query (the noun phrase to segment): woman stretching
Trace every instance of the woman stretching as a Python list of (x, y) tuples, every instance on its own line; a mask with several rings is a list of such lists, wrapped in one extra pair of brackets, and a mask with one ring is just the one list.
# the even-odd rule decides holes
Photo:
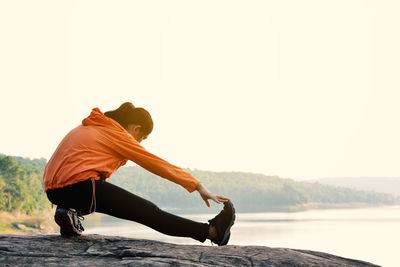
[[(49, 200), (56, 205), (55, 221), (60, 227), (61, 236), (79, 236), (84, 230), (80, 222), (79, 215), (86, 215), (96, 211), (116, 217), (141, 223), (162, 233), (173, 236), (190, 237), (203, 243), (207, 238), (219, 245), (226, 245), (230, 237), (230, 229), (235, 219), (235, 211), (230, 199), (222, 196), (217, 196), (210, 191), (189, 173), (148, 152), (140, 145), (141, 141), (147, 138), (153, 129), (153, 122), (149, 113), (144, 108), (135, 108), (131, 102), (125, 102), (118, 109), (102, 113), (98, 108), (94, 108), (89, 116), (83, 120), (82, 124), (70, 131), (61, 142), (45, 167), (44, 176), (45, 191)], [(197, 190), (208, 207), (210, 199), (218, 203), (224, 203), (224, 208), (217, 216), (205, 223), (196, 222), (165, 212), (149, 201), (144, 199), (106, 181), (117, 169), (125, 164), (127, 160), (131, 160), (149, 171), (180, 185), (190, 192)]]

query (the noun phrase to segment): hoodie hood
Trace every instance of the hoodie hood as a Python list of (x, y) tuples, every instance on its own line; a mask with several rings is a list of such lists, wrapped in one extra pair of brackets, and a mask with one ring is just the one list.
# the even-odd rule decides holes
[(85, 126), (100, 126), (104, 127), (117, 129), (126, 132), (126, 131), (119, 123), (112, 119), (107, 117), (101, 112), (99, 108), (93, 108), (89, 116), (82, 120), (82, 125)]

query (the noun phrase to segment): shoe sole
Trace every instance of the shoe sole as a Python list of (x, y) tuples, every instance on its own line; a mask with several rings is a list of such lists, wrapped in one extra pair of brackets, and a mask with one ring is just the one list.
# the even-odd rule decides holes
[(228, 226), (225, 232), (222, 240), (220, 246), (226, 245), (228, 243), (230, 236), (230, 230), (234, 223), (236, 215), (235, 214), (235, 209), (232, 202), (229, 201), (227, 204), (231, 210), (231, 211), (233, 215), (229, 225)]
[(76, 230), (70, 217), (67, 213), (63, 212), (57, 212), (55, 215), (55, 221), (60, 227), (60, 232), (62, 236), (79, 236), (82, 234)]

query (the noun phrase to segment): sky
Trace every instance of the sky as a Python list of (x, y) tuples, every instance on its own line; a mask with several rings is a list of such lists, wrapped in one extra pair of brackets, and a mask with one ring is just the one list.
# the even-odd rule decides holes
[(146, 108), (151, 114), (155, 124), (153, 133), (141, 144), (149, 151), (176, 165), (186, 168), (219, 171), (245, 171), (298, 179), (313, 179), (323, 177), (400, 176), (400, 128), (399, 124), (400, 74), (400, 3), (396, 1), (321, 1), (253, 1), (204, 1), (0, 1), (0, 109), (1, 123), (0, 153), (33, 158), (50, 158), (61, 139), (96, 107), (103, 111), (115, 109), (123, 102), (130, 101), (136, 106)]

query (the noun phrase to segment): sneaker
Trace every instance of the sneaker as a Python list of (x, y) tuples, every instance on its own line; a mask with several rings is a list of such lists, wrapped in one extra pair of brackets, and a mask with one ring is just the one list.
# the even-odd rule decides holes
[(84, 229), (80, 221), (84, 219), (82, 216), (78, 215), (78, 213), (77, 212), (70, 209), (61, 208), (57, 208), (56, 211), (54, 218), (55, 218), (55, 222), (60, 226), (60, 232), (62, 236), (80, 236), (84, 230)]
[(209, 224), (216, 228), (217, 233), (216, 238), (212, 239), (211, 241), (219, 246), (222, 246), (227, 244), (229, 240), (230, 236), (230, 230), (233, 224), (234, 224), (235, 216), (235, 210), (233, 205), (231, 201), (229, 201), (224, 203), (224, 208), (217, 216), (210, 220), (209, 219)]

